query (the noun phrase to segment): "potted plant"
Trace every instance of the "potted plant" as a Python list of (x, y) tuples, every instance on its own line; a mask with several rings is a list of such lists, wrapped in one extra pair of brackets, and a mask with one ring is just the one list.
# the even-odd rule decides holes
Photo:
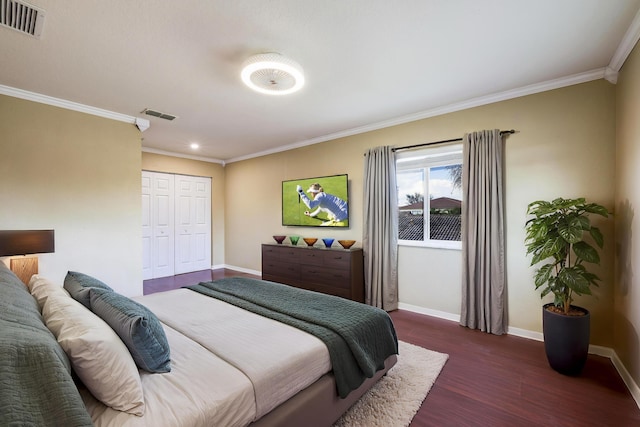
[(527, 214), (534, 216), (525, 222), (527, 255), (532, 254), (531, 266), (541, 264), (535, 274), (535, 288), (541, 291), (542, 298), (551, 293), (555, 302), (543, 305), (543, 329), (546, 355), (551, 367), (557, 371), (569, 375), (576, 375), (580, 373), (587, 359), (590, 329), (590, 312), (584, 308), (572, 305), (573, 295), (591, 295), (591, 285), (598, 286), (599, 277), (587, 270), (586, 263), (599, 265), (600, 259), (597, 249), (584, 239), (588, 234), (599, 248), (603, 247), (603, 237), (598, 227), (591, 226), (589, 215), (593, 214), (608, 217), (607, 209), (595, 203), (586, 203), (585, 198), (571, 199), (558, 198), (551, 201), (534, 201), (528, 205)]

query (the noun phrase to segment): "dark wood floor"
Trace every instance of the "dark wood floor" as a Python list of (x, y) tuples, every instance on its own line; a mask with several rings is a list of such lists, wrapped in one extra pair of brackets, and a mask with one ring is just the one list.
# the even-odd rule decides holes
[[(543, 343), (513, 336), (496, 336), (464, 328), (453, 322), (401, 310), (390, 313), (396, 328), (399, 339), (429, 349), (449, 354), (449, 359), (413, 421), (410, 427), (427, 426), (448, 427), (476, 426), (507, 427), (550, 426), (585, 427), (592, 426), (623, 427), (640, 426), (640, 410), (609, 359), (591, 354), (580, 377), (568, 377), (557, 373), (549, 367), (545, 357)], [(144, 286), (145, 294), (210, 280), (237, 275), (255, 277), (230, 270), (207, 271), (145, 281)]]
[(261, 278), (254, 275), (243, 273), (237, 271), (225, 269), (221, 269), (217, 270), (206, 270), (155, 279), (147, 280), (143, 282), (143, 295), (165, 291), (199, 283), (200, 282), (210, 281), (235, 276)]

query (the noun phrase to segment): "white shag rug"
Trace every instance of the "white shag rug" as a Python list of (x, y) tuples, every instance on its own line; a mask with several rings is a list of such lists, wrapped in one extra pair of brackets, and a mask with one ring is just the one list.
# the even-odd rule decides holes
[(438, 353), (399, 340), (399, 350), (398, 361), (381, 380), (366, 393), (335, 423), (333, 427), (405, 427), (410, 425), (411, 421), (417, 412), (448, 358), (448, 354)]

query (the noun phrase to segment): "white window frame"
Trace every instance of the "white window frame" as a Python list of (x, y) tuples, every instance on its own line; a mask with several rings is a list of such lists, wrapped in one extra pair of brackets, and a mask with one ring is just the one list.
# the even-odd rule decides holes
[(423, 213), (424, 229), (423, 240), (398, 240), (398, 245), (403, 246), (423, 247), (443, 249), (462, 250), (462, 241), (438, 240), (433, 240), (429, 239), (430, 233), (430, 198), (429, 196), (430, 168), (435, 167), (462, 164), (462, 143), (457, 143), (433, 147), (428, 147), (404, 151), (399, 151), (396, 155), (396, 172), (424, 169), (423, 193), (424, 197)]

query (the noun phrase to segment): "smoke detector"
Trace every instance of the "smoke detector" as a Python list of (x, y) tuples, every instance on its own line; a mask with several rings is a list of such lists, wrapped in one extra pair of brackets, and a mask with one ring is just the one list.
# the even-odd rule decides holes
[(45, 11), (37, 8), (25, 2), (16, 0), (0, 0), (0, 25), (34, 37), (39, 39), (44, 25)]
[(297, 91), (302, 88), (305, 82), (304, 74), (301, 66), (296, 62), (278, 53), (263, 53), (248, 58), (243, 64), (243, 68), (241, 74), (242, 81), (249, 87), (254, 90), (261, 93), (275, 95), (286, 95)]

